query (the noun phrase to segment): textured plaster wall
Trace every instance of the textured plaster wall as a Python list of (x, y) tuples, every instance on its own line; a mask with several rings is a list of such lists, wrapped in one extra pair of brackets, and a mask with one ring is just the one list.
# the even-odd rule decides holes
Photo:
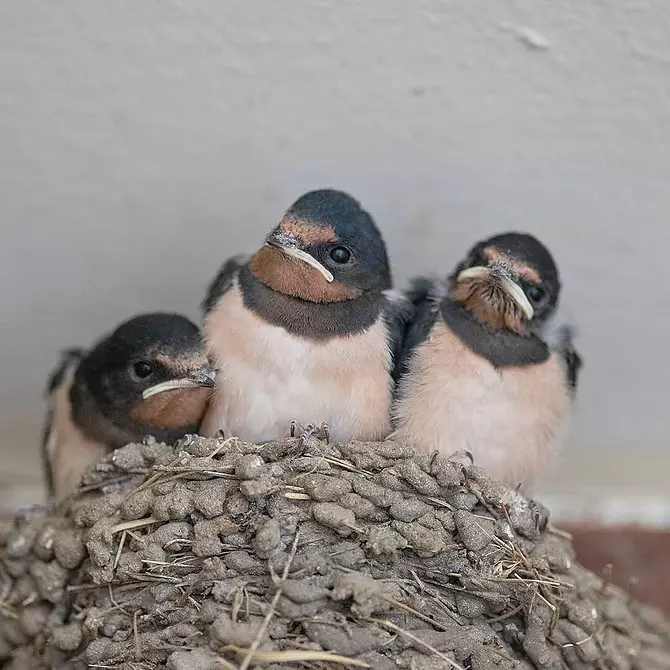
[(350, 190), (368, 207), (386, 234), (398, 283), (420, 270), (447, 271), (470, 243), (487, 233), (513, 228), (532, 230), (552, 247), (565, 279), (564, 312), (580, 326), (580, 347), (586, 361), (572, 446), (598, 464), (602, 448), (616, 452), (605, 463), (631, 456), (664, 459), (670, 436), (667, 383), (670, 288), (667, 254), (670, 243), (670, 4), (665, 0), (582, 1), (294, 0), (74, 1), (6, 0), (0, 4), (0, 321), (0, 434), (8, 470), (36, 462), (43, 381), (63, 346), (85, 344), (126, 316), (148, 309), (180, 310), (195, 317), (206, 283), (226, 256), (255, 246), (294, 198), (313, 187), (334, 186)]

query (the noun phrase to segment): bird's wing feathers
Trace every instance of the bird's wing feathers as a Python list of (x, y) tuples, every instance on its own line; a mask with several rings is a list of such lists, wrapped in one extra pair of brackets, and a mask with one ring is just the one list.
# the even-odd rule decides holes
[(78, 366), (81, 361), (86, 355), (86, 351), (81, 348), (72, 348), (62, 352), (59, 363), (54, 369), (49, 377), (45, 391), (45, 396), (50, 397), (55, 390), (62, 382), (66, 374), (74, 367)]
[(397, 355), (395, 360), (394, 377), (396, 383), (407, 370), (409, 359), (415, 348), (427, 338), (439, 314), (439, 303), (444, 294), (444, 285), (442, 281), (436, 278), (428, 277), (419, 277), (412, 280), (409, 287), (404, 293), (405, 298), (410, 305), (409, 312), (410, 317), (404, 322), (404, 329)]
[(567, 383), (573, 395), (576, 391), (578, 379), (583, 363), (582, 358), (574, 346), (575, 327), (565, 324), (558, 324), (551, 320), (543, 329), (542, 336), (549, 347), (550, 351), (557, 353), (564, 364)]
[(42, 459), (44, 472), (49, 496), (53, 495), (53, 485), (50, 464), (50, 455), (54, 450), (53, 441), (55, 437), (53, 433), (54, 407), (53, 396), (55, 392), (64, 381), (66, 376), (79, 365), (86, 352), (82, 349), (74, 348), (62, 352), (58, 366), (54, 369), (49, 377), (45, 391), (48, 404), (47, 412), (43, 427), (41, 444), (42, 448)]
[(412, 303), (403, 292), (393, 289), (389, 289), (383, 292), (385, 303), (383, 309), (383, 314), (388, 330), (387, 336), (392, 358), (392, 369), (394, 368), (401, 351), (407, 329), (410, 323), (413, 318), (415, 309)]
[(574, 329), (567, 325), (561, 325), (556, 332), (556, 340), (552, 346), (552, 350), (556, 351), (561, 357), (565, 364), (567, 382), (573, 394), (576, 393), (578, 379), (583, 363), (582, 358), (574, 346)]
[(208, 288), (206, 296), (201, 305), (204, 315), (206, 315), (213, 309), (220, 297), (230, 289), (233, 285), (235, 277), (240, 269), (248, 262), (248, 255), (237, 255), (227, 260), (223, 265), (217, 275), (211, 283)]

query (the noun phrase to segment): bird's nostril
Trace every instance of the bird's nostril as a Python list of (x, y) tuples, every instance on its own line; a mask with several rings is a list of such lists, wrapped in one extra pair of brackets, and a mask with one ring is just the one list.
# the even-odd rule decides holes
[(268, 243), (294, 249), (299, 247), (299, 241), (294, 235), (286, 233), (278, 229), (277, 229), (268, 236), (267, 241)]

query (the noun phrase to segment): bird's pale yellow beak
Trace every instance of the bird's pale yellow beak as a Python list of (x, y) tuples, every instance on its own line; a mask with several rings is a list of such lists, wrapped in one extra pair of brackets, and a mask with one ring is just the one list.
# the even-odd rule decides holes
[(299, 243), (297, 239), (278, 230), (274, 230), (266, 240), (266, 245), (280, 249), (286, 255), (297, 259), (305, 263), (320, 272), (328, 283), (335, 281), (332, 273), (315, 258), (303, 250), (299, 248)]
[(168, 380), (157, 384), (146, 389), (142, 393), (142, 398), (146, 400), (151, 397), (165, 392), (178, 390), (186, 388), (214, 388), (216, 384), (213, 373), (197, 372), (184, 377)]
[(504, 272), (498, 272), (491, 268), (482, 266), (475, 266), (464, 270), (457, 276), (456, 281), (459, 282), (475, 279), (487, 279), (494, 276), (500, 283), (503, 289), (521, 309), (525, 317), (529, 320), (533, 319), (534, 309), (521, 287), (509, 276)]

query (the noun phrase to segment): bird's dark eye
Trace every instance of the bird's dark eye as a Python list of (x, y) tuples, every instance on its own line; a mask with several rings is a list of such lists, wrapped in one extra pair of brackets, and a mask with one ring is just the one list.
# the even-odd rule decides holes
[(344, 264), (348, 262), (351, 256), (350, 251), (346, 247), (342, 246), (335, 246), (330, 252), (330, 256), (333, 261), (339, 264)]
[(541, 302), (545, 296), (545, 290), (538, 286), (529, 286), (526, 291), (528, 297), (532, 302), (537, 303)]
[(144, 379), (150, 376), (153, 372), (153, 368), (151, 364), (145, 361), (139, 361), (134, 364), (133, 370), (136, 376), (141, 379)]

